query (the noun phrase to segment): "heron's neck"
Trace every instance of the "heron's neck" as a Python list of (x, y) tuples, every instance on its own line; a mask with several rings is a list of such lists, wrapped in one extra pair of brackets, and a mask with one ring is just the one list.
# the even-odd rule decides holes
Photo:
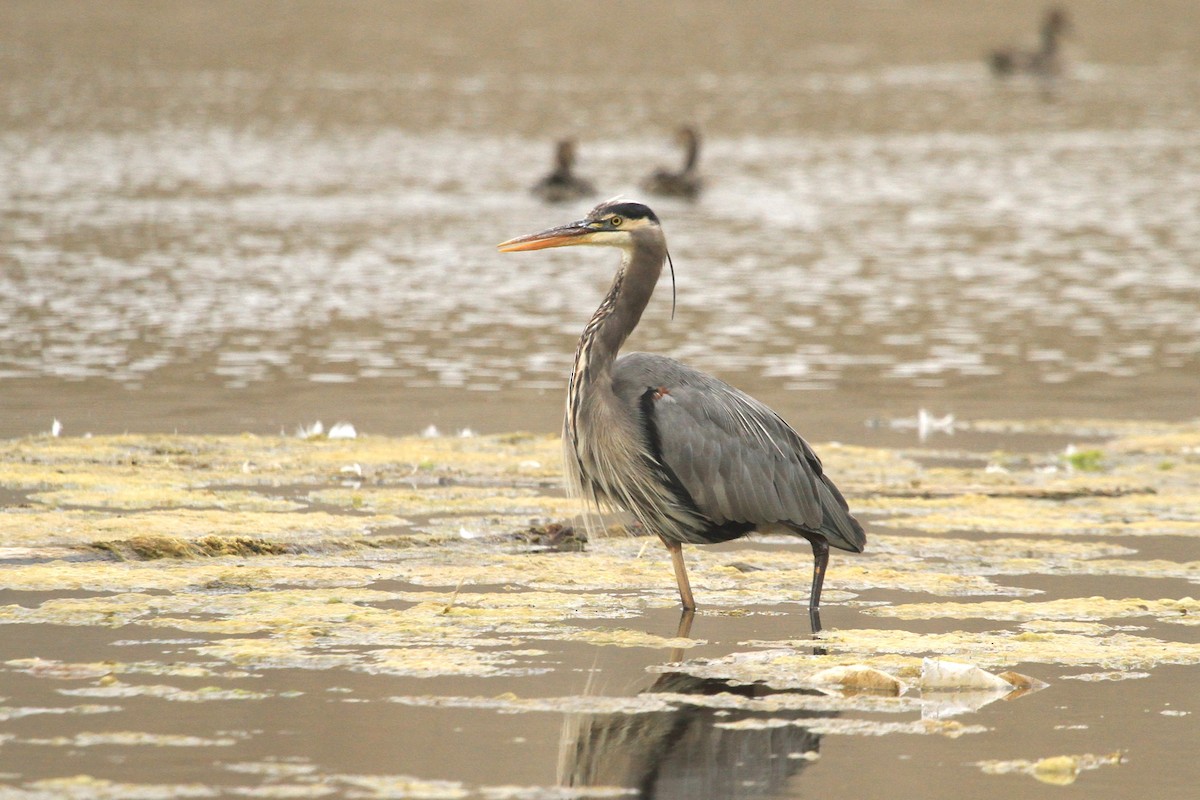
[(1043, 26), (1041, 33), (1041, 52), (1048, 54), (1053, 54), (1057, 51), (1058, 47), (1059, 30), (1057, 25), (1049, 22)]
[(638, 247), (624, 253), (621, 265), (608, 292), (585, 329), (580, 341), (575, 366), (576, 378), (589, 383), (609, 373), (622, 345), (637, 325), (652, 295), (666, 256), (665, 242), (641, 243)]
[(685, 173), (693, 171), (695, 169), (698, 159), (699, 144), (695, 136), (689, 136), (685, 145), (685, 157), (683, 170)]

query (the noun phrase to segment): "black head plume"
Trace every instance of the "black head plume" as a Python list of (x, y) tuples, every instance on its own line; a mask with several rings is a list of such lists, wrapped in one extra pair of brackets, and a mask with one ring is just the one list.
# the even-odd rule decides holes
[(609, 214), (616, 214), (629, 220), (646, 219), (659, 224), (658, 216), (647, 206), (637, 202), (615, 199), (599, 204), (588, 213), (588, 218), (593, 219)]

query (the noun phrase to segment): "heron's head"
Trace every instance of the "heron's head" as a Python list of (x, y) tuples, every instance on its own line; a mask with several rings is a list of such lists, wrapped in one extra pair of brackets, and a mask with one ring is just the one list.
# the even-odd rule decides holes
[(536, 233), (518, 237), (499, 244), (498, 249), (503, 252), (511, 252), (579, 245), (613, 246), (626, 250), (634, 249), (639, 241), (653, 241), (661, 244), (662, 234), (658, 218), (650, 208), (640, 203), (620, 200), (614, 200), (597, 205), (584, 219)]
[(1047, 10), (1043, 22), (1043, 35), (1053, 35), (1070, 33), (1072, 27), (1070, 19), (1064, 9), (1057, 7), (1053, 7)]
[(576, 158), (576, 144), (574, 140), (570, 139), (564, 139), (557, 142), (555, 160), (558, 167), (570, 170), (574, 163)]

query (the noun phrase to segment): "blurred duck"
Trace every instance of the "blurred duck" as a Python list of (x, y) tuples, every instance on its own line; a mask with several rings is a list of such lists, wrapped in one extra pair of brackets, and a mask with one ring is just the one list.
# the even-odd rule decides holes
[(575, 142), (569, 138), (557, 142), (555, 153), (555, 165), (553, 170), (534, 185), (531, 191), (546, 202), (558, 203), (593, 195), (595, 191), (593, 184), (573, 173), (576, 150)]
[(694, 199), (699, 195), (703, 182), (698, 173), (697, 168), (700, 140), (699, 134), (694, 128), (685, 126), (679, 129), (676, 135), (676, 141), (684, 148), (685, 154), (682, 170), (675, 171), (659, 168), (643, 180), (642, 187), (648, 192), (662, 196), (670, 196)]
[(1017, 74), (1025, 74), (1041, 78), (1054, 78), (1062, 71), (1060, 51), (1060, 38), (1070, 30), (1070, 23), (1065, 11), (1059, 8), (1051, 8), (1045, 14), (1040, 33), (1040, 46), (1035, 50), (1030, 51), (1017, 48), (1010, 48), (995, 50), (989, 55), (989, 66), (994, 76), (1002, 78)]

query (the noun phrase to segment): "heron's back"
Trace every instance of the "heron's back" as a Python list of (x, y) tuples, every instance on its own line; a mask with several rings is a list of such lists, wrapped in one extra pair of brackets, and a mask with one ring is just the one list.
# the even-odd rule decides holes
[(769, 407), (714, 377), (667, 357), (633, 352), (618, 359), (613, 369), (613, 391), (641, 430), (650, 456), (659, 464), (682, 504), (693, 509), (709, 530), (695, 530), (679, 541), (720, 541), (758, 529), (780, 526), (797, 532), (819, 533), (834, 547), (861, 553), (866, 543), (865, 532), (851, 514), (841, 493), (824, 472), (819, 458), (805, 440)]

